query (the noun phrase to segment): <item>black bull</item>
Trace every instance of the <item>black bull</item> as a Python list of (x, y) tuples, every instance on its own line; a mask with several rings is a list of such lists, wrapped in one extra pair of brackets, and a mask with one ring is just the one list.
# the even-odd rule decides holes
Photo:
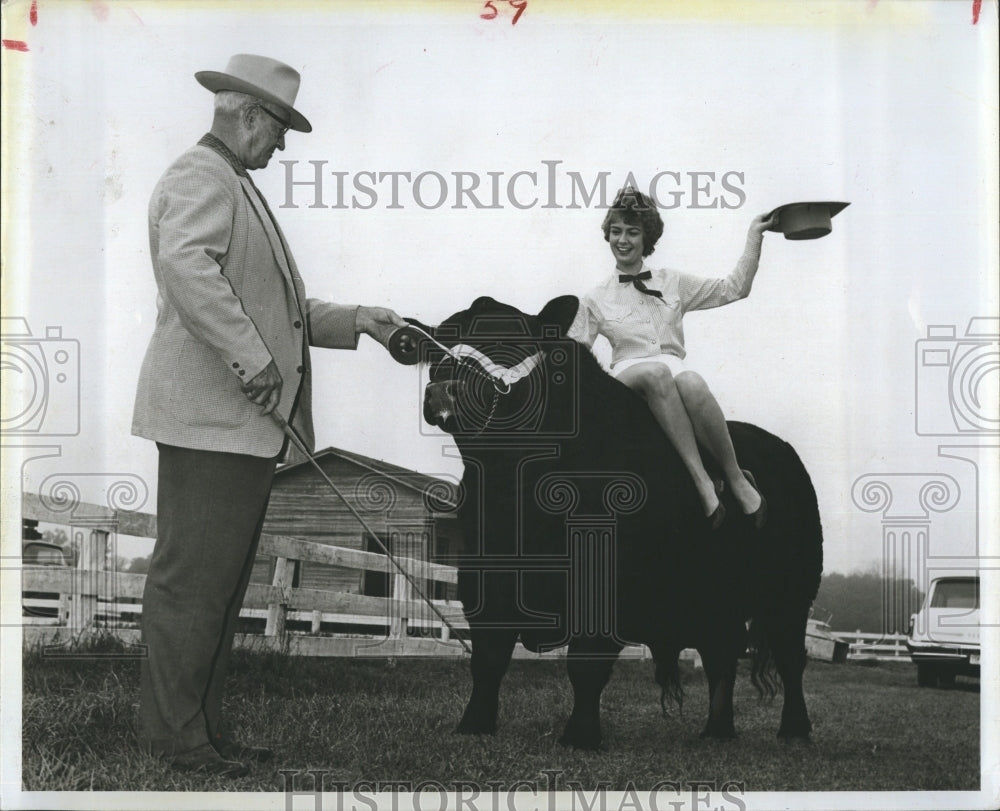
[[(811, 728), (802, 691), (806, 619), (819, 585), (822, 566), (822, 534), (815, 492), (804, 467), (791, 445), (755, 426), (733, 422), (730, 429), (741, 466), (751, 470), (769, 503), (769, 522), (757, 532), (726, 493), (728, 513), (722, 529), (710, 531), (689, 476), (641, 398), (603, 371), (594, 356), (564, 335), (579, 306), (575, 297), (555, 298), (535, 317), (485, 297), (430, 331), (439, 345), (472, 347), (489, 358), (485, 365), (470, 357), (457, 361), (426, 340), (420, 348), (431, 368), (424, 401), (424, 419), (452, 434), (465, 462), (460, 514), (466, 545), (458, 564), (459, 592), (471, 632), (473, 691), (457, 731), (465, 733), (495, 733), (499, 688), (517, 639), (533, 651), (565, 646), (575, 704), (560, 742), (577, 747), (596, 748), (600, 745), (599, 699), (625, 641), (646, 644), (652, 652), (663, 694), (679, 699), (678, 654), (685, 646), (699, 649), (709, 685), (709, 713), (704, 735), (723, 738), (734, 736), (732, 697), (738, 657), (750, 649), (752, 681), (762, 693), (774, 694), (776, 670), (785, 690), (779, 737), (807, 739)], [(527, 358), (522, 379), (494, 380), (497, 367), (516, 367)]]

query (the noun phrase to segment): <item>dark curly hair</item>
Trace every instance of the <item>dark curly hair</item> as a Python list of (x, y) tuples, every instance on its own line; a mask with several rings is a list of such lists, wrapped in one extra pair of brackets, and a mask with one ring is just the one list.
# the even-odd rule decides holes
[(605, 240), (610, 243), (610, 228), (612, 219), (618, 215), (626, 225), (640, 225), (643, 235), (643, 257), (649, 256), (653, 251), (664, 230), (664, 223), (652, 198), (631, 187), (626, 187), (618, 192), (602, 223), (602, 228)]

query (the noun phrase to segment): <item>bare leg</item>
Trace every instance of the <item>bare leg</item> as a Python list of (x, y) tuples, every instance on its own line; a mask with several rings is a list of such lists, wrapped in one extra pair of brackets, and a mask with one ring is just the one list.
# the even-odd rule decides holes
[(748, 481), (739, 466), (725, 417), (716, 399), (701, 376), (691, 371), (683, 371), (676, 378), (676, 386), (697, 437), (708, 449), (722, 468), (725, 477), (744, 514), (754, 513), (761, 504), (761, 496)]
[(617, 379), (643, 396), (655, 418), (677, 451), (694, 482), (703, 506), (706, 516), (711, 515), (720, 504), (714, 483), (705, 470), (697, 445), (695, 430), (670, 370), (661, 363), (651, 362), (637, 364), (623, 371)]

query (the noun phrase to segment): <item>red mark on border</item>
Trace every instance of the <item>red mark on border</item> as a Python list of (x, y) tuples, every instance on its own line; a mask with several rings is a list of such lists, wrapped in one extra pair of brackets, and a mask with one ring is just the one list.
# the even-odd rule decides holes
[[(27, 42), (19, 40), (3, 39), (0, 42), (4, 50), (11, 50), (21, 52), (28, 52), (29, 48)], [(37, 9), (37, 0), (32, 0), (28, 17), (30, 24), (33, 26), (37, 25), (38, 16)]]
[(981, 10), (981, 0), (973, 0), (972, 15), (972, 24), (976, 25), (978, 22)]

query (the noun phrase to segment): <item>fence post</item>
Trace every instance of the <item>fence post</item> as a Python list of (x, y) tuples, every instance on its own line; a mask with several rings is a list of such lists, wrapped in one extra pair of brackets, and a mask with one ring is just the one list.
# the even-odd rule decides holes
[(75, 582), (71, 599), (68, 625), (74, 635), (84, 632), (96, 622), (100, 578), (105, 566), (109, 533), (106, 529), (93, 528), (86, 532), (86, 524), (73, 527), (78, 531), (79, 547), (79, 558), (74, 575)]
[(314, 609), (312, 612), (312, 616), (310, 630), (310, 634), (317, 634), (321, 631), (322, 612), (318, 609)]
[[(450, 640), (450, 626), (446, 623), (441, 623), (440, 636), (441, 641), (446, 642)], [(442, 607), (443, 611), (447, 611), (447, 606), (450, 601), (444, 599)]]
[(395, 604), (394, 609), (391, 613), (390, 630), (390, 639), (401, 639), (407, 637), (408, 618), (407, 603), (412, 597), (412, 588), (408, 580), (403, 574), (398, 573), (393, 576), (393, 594), (392, 599)]
[(273, 636), (284, 637), (286, 630), (287, 605), (284, 601), (284, 591), (290, 586), (293, 569), (286, 557), (277, 557), (272, 585), (281, 590), (281, 601), (269, 604), (264, 636)]

